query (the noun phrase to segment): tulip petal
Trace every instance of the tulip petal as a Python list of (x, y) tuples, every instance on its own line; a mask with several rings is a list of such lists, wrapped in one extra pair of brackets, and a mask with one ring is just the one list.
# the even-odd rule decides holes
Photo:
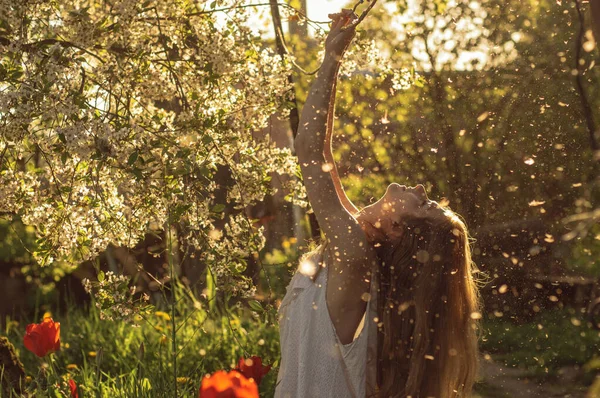
[(200, 398), (258, 398), (258, 388), (255, 382), (246, 378), (240, 373), (236, 371), (226, 372), (221, 370), (214, 373), (210, 376), (203, 378), (199, 394)]
[(69, 388), (70, 390), (71, 398), (79, 398), (78, 393), (77, 386), (73, 379), (69, 379)]
[(39, 357), (43, 357), (60, 349), (60, 323), (54, 321), (50, 318), (46, 318), (39, 324), (29, 324), (26, 328), (26, 333), (24, 337), (24, 344), (27, 349)]

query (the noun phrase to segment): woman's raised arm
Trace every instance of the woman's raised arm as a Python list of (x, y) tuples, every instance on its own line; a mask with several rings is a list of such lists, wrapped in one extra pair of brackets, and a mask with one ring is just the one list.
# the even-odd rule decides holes
[(330, 104), (340, 63), (345, 50), (354, 36), (354, 25), (343, 28), (353, 21), (352, 14), (341, 13), (334, 16), (331, 31), (326, 42), (326, 55), (317, 77), (312, 85), (301, 115), (299, 129), (295, 144), (296, 153), (300, 163), (309, 200), (319, 223), (330, 243), (329, 248), (330, 260), (328, 264), (327, 301), (329, 313), (341, 342), (346, 343), (350, 342), (364, 313), (366, 302), (362, 300), (363, 293), (368, 293), (370, 284), (368, 274), (377, 259), (374, 249), (368, 242), (365, 235), (358, 222), (346, 208), (337, 192), (328, 161), (325, 157), (328, 125), (331, 113)]
[(350, 25), (343, 29), (352, 19), (348, 14), (335, 14), (331, 30), (326, 42), (326, 50), (325, 57), (317, 76), (311, 87), (305, 104), (301, 114), (298, 133), (295, 142), (295, 148), (302, 171), (310, 202), (319, 223), (330, 241), (335, 236), (348, 237), (348, 233), (356, 238), (360, 237), (364, 239), (364, 234), (344, 202), (345, 194), (338, 195), (337, 185), (341, 186), (339, 178), (333, 179), (338, 173), (331, 173), (333, 165), (330, 161), (331, 151), (331, 133), (333, 121), (332, 107), (334, 100), (337, 75), (344, 52), (354, 35), (354, 26)]
[[(336, 192), (340, 201), (346, 210), (351, 214), (355, 216), (360, 212), (347, 196), (343, 188), (341, 181), (333, 155), (332, 146), (333, 129), (334, 125), (335, 105), (337, 78), (337, 70), (333, 80), (333, 87), (329, 102), (327, 123), (324, 148), (324, 156), (329, 168)], [(339, 69), (339, 62), (338, 64), (338, 71)]]

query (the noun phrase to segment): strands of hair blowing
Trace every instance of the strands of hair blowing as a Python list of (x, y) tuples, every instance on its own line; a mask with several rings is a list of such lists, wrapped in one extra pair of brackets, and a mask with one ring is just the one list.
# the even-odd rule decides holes
[(396, 241), (383, 241), (376, 245), (381, 264), (378, 312), (380, 318), (378, 344), (378, 381), (380, 397), (429, 397), (444, 398), (469, 396), (476, 376), (478, 363), (476, 322), (470, 315), (478, 311), (479, 305), (477, 290), (472, 274), (472, 265), (466, 225), (453, 213), (446, 209), (447, 217), (441, 221), (427, 218), (405, 218), (402, 236)]

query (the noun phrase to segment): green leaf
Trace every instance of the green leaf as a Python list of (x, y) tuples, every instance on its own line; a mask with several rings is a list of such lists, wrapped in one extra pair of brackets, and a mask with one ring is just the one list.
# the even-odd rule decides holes
[(128, 158), (127, 164), (131, 166), (132, 165), (137, 161), (139, 154), (139, 153), (137, 150), (130, 154), (130, 155)]
[(197, 169), (198, 176), (199, 175), (205, 177), (212, 177), (212, 174), (209, 168), (205, 166), (202, 166)]
[(142, 180), (143, 178), (142, 170), (138, 168), (134, 168), (132, 171), (137, 180)]
[(219, 213), (223, 212), (225, 210), (226, 206), (223, 204), (217, 204), (212, 208), (212, 212)]
[(15, 70), (11, 72), (11, 79), (16, 80), (23, 76), (24, 72), (21, 70)]
[(3, 19), (0, 19), (0, 33), (3, 33), (3, 35), (9, 35), (12, 30), (11, 26), (10, 25), (7, 20)]
[(180, 204), (175, 207), (175, 208), (171, 213), (171, 221), (174, 222), (178, 222), (183, 214), (190, 209), (192, 205), (190, 204)]
[(104, 281), (105, 277), (105, 275), (103, 271), (100, 271), (97, 276), (98, 281), (100, 282)]
[(256, 300), (252, 300), (248, 302), (249, 305), (252, 310), (258, 312), (264, 312), (264, 309), (260, 302), (259, 302)]
[(210, 135), (206, 134), (204, 134), (201, 139), (202, 143), (206, 145), (210, 144), (212, 141), (212, 137)]

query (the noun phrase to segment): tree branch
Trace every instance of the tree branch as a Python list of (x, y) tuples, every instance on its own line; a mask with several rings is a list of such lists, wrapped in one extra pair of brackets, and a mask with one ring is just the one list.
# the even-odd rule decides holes
[(576, 42), (575, 55), (575, 67), (577, 71), (576, 78), (576, 85), (582, 106), (590, 140), (591, 147), (594, 152), (600, 150), (600, 145), (599, 145), (595, 135), (597, 130), (593, 116), (591, 107), (584, 87), (583, 76), (584, 70), (580, 64), (582, 46), (585, 32), (584, 17), (581, 8), (580, 0), (575, 0), (577, 15), (578, 13), (579, 25), (579, 30)]
[[(283, 34), (282, 24), (277, 1), (275, 0), (270, 0), (270, 4), (273, 24), (276, 39), (275, 39), (277, 51), (281, 59), (281, 63), (285, 62), (285, 56), (287, 55), (287, 51)], [(293, 105), (290, 111), (290, 126), (294, 139), (296, 138), (299, 122), (299, 118), (297, 100), (294, 86), (295, 82), (291, 72), (288, 76), (288, 82), (292, 87), (290, 100)]]
[[(277, 0), (269, 0), (276, 39), (276, 47), (282, 63), (285, 62), (285, 57), (287, 53), (279, 10)], [(290, 102), (293, 103), (289, 118), (290, 126), (294, 141), (297, 135), (299, 123), (299, 116), (297, 100), (295, 89), (295, 85), (294, 78), (290, 72), (288, 75), (288, 83), (292, 86)], [(314, 213), (310, 213), (309, 216), (309, 224), (312, 238), (320, 236), (320, 228)]]
[[(19, 49), (26, 52), (48, 45), (59, 44), (64, 47), (71, 48), (75, 48), (95, 58), (101, 62), (105, 63), (104, 59), (97, 55), (71, 42), (63, 40), (57, 39), (45, 39), (40, 41), (24, 44)], [(3, 36), (0, 36), (0, 45), (3, 45), (7, 46), (11, 44), (11, 41), (7, 38)]]

